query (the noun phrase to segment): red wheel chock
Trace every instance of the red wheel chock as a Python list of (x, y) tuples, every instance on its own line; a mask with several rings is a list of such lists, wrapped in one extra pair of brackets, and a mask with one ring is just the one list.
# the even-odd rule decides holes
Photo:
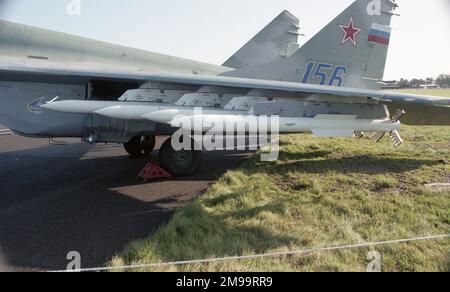
[(140, 173), (138, 177), (145, 180), (143, 181), (145, 182), (160, 179), (168, 178), (172, 178), (173, 176), (165, 170), (158, 165), (150, 162), (146, 164), (146, 165)]

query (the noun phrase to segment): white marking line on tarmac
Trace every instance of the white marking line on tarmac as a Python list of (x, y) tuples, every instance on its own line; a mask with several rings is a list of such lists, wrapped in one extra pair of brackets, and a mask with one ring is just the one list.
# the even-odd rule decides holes
[(349, 249), (354, 249), (378, 246), (409, 243), (413, 242), (431, 240), (438, 240), (450, 238), (450, 234), (419, 237), (386, 241), (371, 242), (359, 244), (346, 245), (323, 247), (293, 251), (275, 253), (261, 254), (246, 256), (240, 256), (219, 258), (183, 261), (172, 262), (135, 265), (116, 267), (103, 267), (73, 270), (49, 271), (52, 272), (93, 272), (126, 270), (168, 266), (212, 263), (232, 261), (253, 259), (271, 257), (279, 257), (291, 255), (302, 255), (315, 253), (326, 252)]
[(12, 132), (0, 132), (0, 136), (7, 136), (15, 134)]
[(4, 129), (0, 130), (0, 135), (10, 135), (14, 133), (10, 130), (8, 129), (7, 129)]

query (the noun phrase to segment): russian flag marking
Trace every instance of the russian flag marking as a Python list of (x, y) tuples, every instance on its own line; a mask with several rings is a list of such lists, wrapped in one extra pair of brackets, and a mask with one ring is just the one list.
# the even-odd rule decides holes
[(391, 32), (391, 27), (384, 25), (373, 23), (370, 31), (368, 41), (384, 45), (389, 45)]

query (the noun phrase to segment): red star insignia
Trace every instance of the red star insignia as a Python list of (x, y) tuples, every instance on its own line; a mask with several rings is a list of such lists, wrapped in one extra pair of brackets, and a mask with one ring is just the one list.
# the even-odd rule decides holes
[(344, 32), (344, 36), (341, 45), (344, 45), (346, 42), (351, 41), (352, 44), (356, 47), (357, 47), (356, 35), (363, 30), (354, 26), (353, 18), (351, 17), (349, 21), (348, 25), (339, 25), (339, 26), (342, 30)]

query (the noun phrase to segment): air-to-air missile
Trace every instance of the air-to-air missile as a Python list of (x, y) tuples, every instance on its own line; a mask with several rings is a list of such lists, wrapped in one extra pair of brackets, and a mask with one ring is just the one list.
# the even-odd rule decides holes
[(252, 111), (240, 111), (210, 108), (202, 108), (168, 105), (125, 102), (85, 101), (68, 101), (53, 102), (42, 105), (44, 109), (60, 112), (78, 114), (95, 114), (116, 119), (148, 120), (157, 123), (168, 124), (174, 127), (194, 129), (205, 132), (218, 131), (223, 132), (226, 125), (232, 125), (237, 132), (248, 132), (255, 128), (268, 127), (281, 133), (292, 133), (311, 132), (315, 135), (321, 137), (353, 136), (355, 132), (393, 132), (398, 130), (401, 125), (399, 121), (394, 121), (388, 117), (374, 119), (360, 118), (356, 115), (346, 114), (318, 114), (309, 117), (287, 116), (281, 116), (274, 114), (256, 114)]

